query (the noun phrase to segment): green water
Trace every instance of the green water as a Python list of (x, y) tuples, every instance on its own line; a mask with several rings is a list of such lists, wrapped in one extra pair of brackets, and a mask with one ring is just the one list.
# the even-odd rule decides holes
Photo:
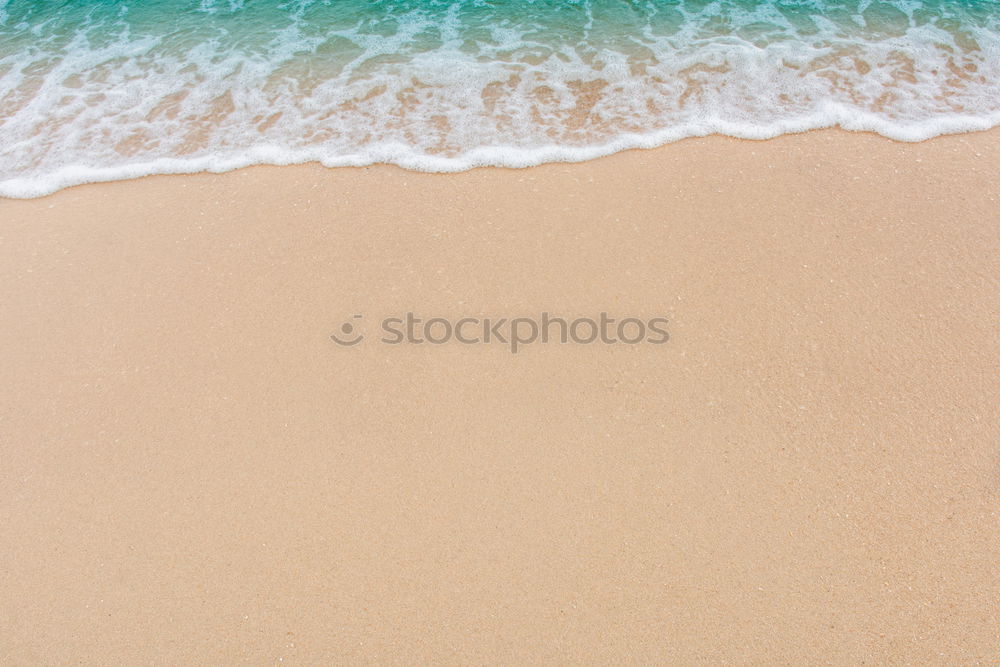
[(1000, 3), (983, 0), (726, 0), (578, 1), (427, 1), (125, 0), (116, 2), (0, 0), (0, 192), (28, 192), (78, 180), (177, 170), (224, 169), (249, 163), (318, 160), (330, 165), (388, 161), (419, 169), (460, 169), (482, 164), (526, 165), (553, 159), (581, 159), (615, 150), (714, 132), (757, 138), (829, 125), (876, 131), (906, 141), (1000, 123)]

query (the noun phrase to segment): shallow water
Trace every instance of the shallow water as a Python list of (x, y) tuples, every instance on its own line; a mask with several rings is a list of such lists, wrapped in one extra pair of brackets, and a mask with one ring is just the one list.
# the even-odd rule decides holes
[(525, 166), (547, 161), (584, 159), (618, 150), (711, 133), (757, 138), (834, 125), (909, 140), (1000, 125), (1000, 3), (983, 0), (678, 0), (620, 1), (408, 0), (404, 1), (150, 0), (0, 0), (0, 195), (36, 196), (76, 183), (162, 173), (229, 169), (260, 162), (280, 164), (316, 160), (332, 166), (392, 162), (412, 169), (449, 171), (481, 165)]

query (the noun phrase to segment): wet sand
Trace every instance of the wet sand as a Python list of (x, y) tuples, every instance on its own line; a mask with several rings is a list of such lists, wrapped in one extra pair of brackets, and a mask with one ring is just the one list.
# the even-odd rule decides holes
[[(188, 664), (701, 662), (986, 664), (1000, 660), (1000, 327), (1000, 130), (905, 145), (869, 135), (822, 131), (758, 143), (710, 137), (578, 164), (433, 176), (391, 168), (256, 167), (222, 175), (167, 176), (73, 188), (31, 201), (0, 200), (0, 366), (6, 379), (0, 392), (0, 662), (7, 664)], [(378, 341), (378, 322), (410, 311), (425, 317), (611, 316), (666, 317), (670, 340), (662, 345), (532, 343), (516, 354), (497, 344), (388, 345)], [(345, 321), (366, 338), (351, 348), (330, 340)]]

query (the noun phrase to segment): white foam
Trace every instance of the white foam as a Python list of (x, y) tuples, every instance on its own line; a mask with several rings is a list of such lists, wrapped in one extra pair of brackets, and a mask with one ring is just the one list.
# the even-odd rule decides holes
[(920, 142), (937, 136), (986, 130), (1000, 125), (1000, 112), (987, 117), (957, 116), (930, 120), (905, 126), (895, 125), (877, 117), (859, 115), (852, 110), (840, 115), (804, 117), (767, 126), (730, 123), (719, 121), (697, 125), (680, 126), (646, 134), (625, 134), (605, 143), (577, 147), (553, 144), (529, 149), (512, 146), (478, 147), (456, 157), (442, 157), (424, 154), (409, 146), (399, 144), (372, 147), (365, 151), (340, 155), (328, 155), (316, 149), (291, 149), (275, 146), (258, 146), (241, 151), (189, 159), (170, 158), (102, 167), (69, 164), (42, 175), (10, 178), (0, 182), (0, 196), (25, 199), (46, 196), (67, 187), (85, 184), (133, 179), (152, 175), (220, 173), (257, 165), (282, 166), (315, 162), (327, 167), (360, 167), (378, 164), (393, 164), (409, 170), (434, 173), (453, 173), (481, 167), (525, 168), (553, 162), (581, 162), (632, 149), (654, 148), (686, 138), (720, 135), (751, 140), (767, 140), (783, 135), (833, 127), (856, 131), (869, 131), (903, 142)]
[[(299, 13), (247, 48), (248, 37), (196, 23), (188, 37), (134, 33), (129, 23), (104, 31), (113, 38), (94, 43), (92, 26), (84, 25), (67, 40), (40, 28), (38, 41), (0, 57), (0, 197), (38, 197), (72, 185), (161, 174), (225, 171), (251, 165), (317, 162), (333, 167), (389, 163), (420, 171), (451, 172), (482, 166), (525, 167), (553, 161), (580, 161), (632, 148), (647, 148), (689, 137), (720, 134), (754, 140), (834, 126), (910, 141), (1000, 126), (1000, 32), (994, 23), (951, 30), (913, 17), (920, 3), (900, 2), (909, 25), (866, 33), (815, 16), (816, 33), (802, 35), (767, 2), (751, 12), (733, 8), (731, 34), (704, 36), (711, 14), (687, 16), (662, 36), (650, 25), (636, 34), (601, 32), (588, 14), (587, 40), (549, 38), (539, 26), (497, 22), (473, 34), (453, 6), (444, 16), (414, 10), (400, 17), (392, 32), (336, 25), (317, 31)], [(203, 0), (204, 13), (243, 10), (236, 0)], [(859, 25), (880, 17), (858, 15)]]

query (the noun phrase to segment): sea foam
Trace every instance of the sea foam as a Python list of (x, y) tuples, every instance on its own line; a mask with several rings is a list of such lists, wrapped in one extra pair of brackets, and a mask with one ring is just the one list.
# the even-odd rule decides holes
[(481, 166), (523, 167), (553, 161), (579, 161), (630, 148), (651, 147), (687, 137), (722, 134), (754, 140), (829, 126), (880, 133), (897, 140), (918, 141), (942, 134), (986, 129), (1000, 124), (1000, 7), (977, 0), (867, 2), (863, 0), (651, 0), (647, 3), (415, 1), (244, 2), (213, 0), (57, 4), (0, 0), (0, 196), (37, 197), (74, 184), (166, 173), (219, 172), (259, 163), (286, 164), (316, 161), (331, 167), (390, 163), (421, 171), (456, 171)]

